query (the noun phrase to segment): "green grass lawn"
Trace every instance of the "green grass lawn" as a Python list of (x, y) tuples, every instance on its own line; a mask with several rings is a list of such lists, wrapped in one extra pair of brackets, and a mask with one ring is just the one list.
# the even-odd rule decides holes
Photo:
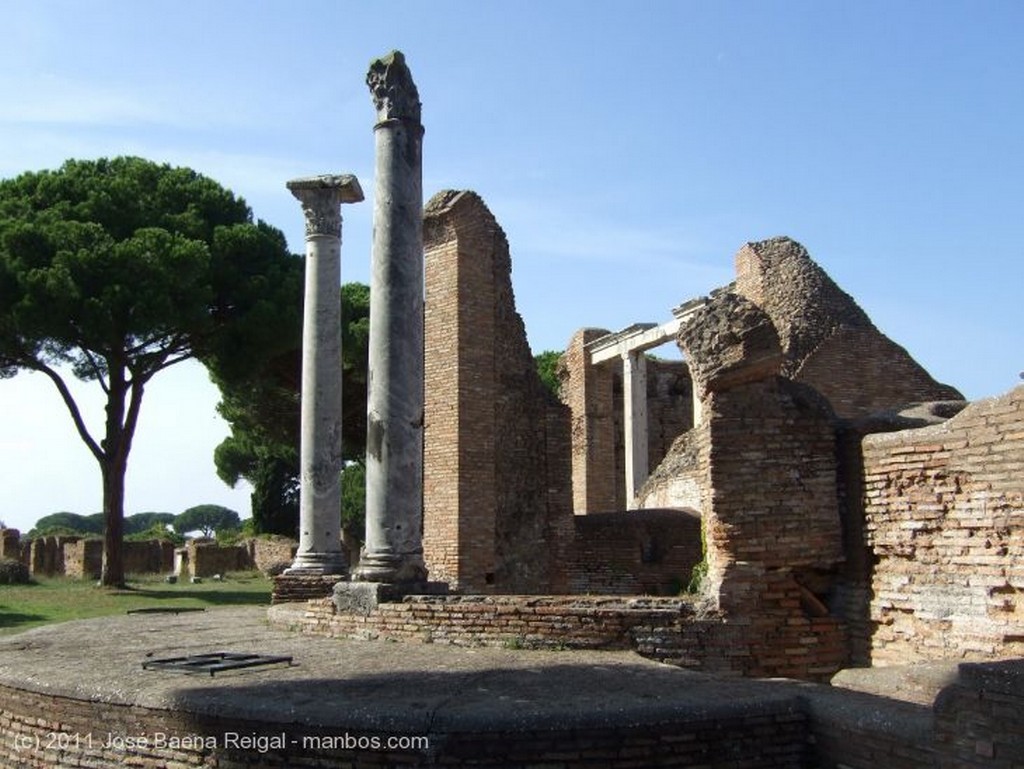
[(99, 588), (93, 581), (62, 578), (38, 578), (30, 585), (0, 585), (0, 635), (6, 635), (41, 625), (71, 620), (126, 613), (131, 610), (163, 608), (204, 608), (233, 605), (269, 605), (272, 583), (258, 571), (227, 574), (223, 581), (216, 582), (206, 579), (196, 585), (186, 581), (173, 584), (164, 583), (162, 576), (129, 576), (127, 589), (118, 590)]

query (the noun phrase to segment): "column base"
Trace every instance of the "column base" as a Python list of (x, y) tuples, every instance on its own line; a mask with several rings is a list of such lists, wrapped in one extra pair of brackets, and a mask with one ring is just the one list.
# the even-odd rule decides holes
[(293, 563), (283, 574), (294, 576), (329, 575), (346, 575), (348, 571), (348, 564), (344, 554), (340, 552), (301, 552), (297, 554)]
[(330, 575), (317, 572), (307, 573), (282, 574), (273, 578), (273, 585), (271, 603), (276, 604), (288, 602), (303, 602), (314, 599), (330, 598), (333, 594), (334, 587), (341, 581), (346, 579), (345, 575), (334, 574)]
[(363, 555), (357, 568), (353, 570), (352, 581), (392, 584), (426, 584), (428, 573), (421, 553), (400, 555), (386, 552), (368, 552)]

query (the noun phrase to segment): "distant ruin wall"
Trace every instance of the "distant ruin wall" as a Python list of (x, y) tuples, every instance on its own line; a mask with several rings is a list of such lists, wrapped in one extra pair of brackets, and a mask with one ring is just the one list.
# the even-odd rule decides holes
[(625, 508), (618, 500), (625, 495), (618, 489), (625, 483), (617, 470), (616, 445), (616, 415), (614, 394), (614, 372), (610, 366), (592, 366), (585, 345), (609, 333), (606, 329), (587, 328), (579, 331), (573, 336), (562, 358), (563, 375), (561, 396), (571, 413), (572, 498), (574, 511), (577, 515), (594, 512), (605, 512)]
[(99, 579), (102, 567), (103, 543), (102, 539), (83, 539), (65, 546), (64, 553), (64, 572), (66, 576), (78, 579)]
[(278, 535), (255, 537), (245, 543), (250, 563), (246, 568), (254, 568), (268, 574), (277, 569), (283, 564), (291, 564), (297, 551), (298, 543), (294, 539)]
[(432, 579), (446, 581), (456, 590), (488, 592), (565, 592), (564, 567), (571, 538), (569, 413), (541, 383), (526, 338), (525, 327), (515, 308), (508, 243), (500, 227), (480, 197), (471, 192), (444, 191), (434, 196), (425, 208), (424, 225), (426, 294), (425, 315), (424, 553)]
[(868, 543), (877, 561), (874, 570), (871, 618), (876, 627), (871, 643), (874, 664), (893, 664), (948, 657), (993, 657), (1024, 654), (1024, 389), (1023, 385), (1000, 397), (975, 402), (942, 425), (868, 436), (863, 441), (864, 473), (864, 505)]
[[(174, 553), (174, 546), (171, 542), (158, 540), (136, 541), (123, 541), (122, 552), (125, 574), (168, 573), (173, 569)], [(103, 541), (99, 539), (75, 540), (61, 545), (61, 573), (70, 577), (86, 579), (99, 579), (102, 567)]]
[[(577, 515), (626, 509), (624, 401), (622, 362), (615, 359), (595, 366), (590, 364), (585, 345), (607, 334), (604, 329), (584, 329), (575, 334), (562, 358), (562, 383), (561, 397), (572, 413), (573, 507)], [(647, 416), (648, 468), (656, 468), (668, 454), (675, 439), (693, 425), (693, 385), (686, 362), (648, 357), (646, 362), (647, 374)]]
[[(647, 418), (648, 468), (657, 468), (669, 453), (674, 441), (693, 426), (693, 385), (686, 362), (679, 360), (669, 360), (648, 356), (646, 360), (647, 380), (647, 397), (646, 402)], [(604, 510), (625, 510), (631, 506), (626, 498), (625, 412), (622, 361), (615, 361), (601, 364), (612, 372), (614, 452), (615, 507)], [(661, 507), (689, 505), (657, 505)]]
[(811, 384), (829, 400), (838, 415), (849, 418), (900, 407), (909, 403), (963, 398), (954, 388), (936, 382), (903, 348), (875, 329), (840, 328), (817, 347), (805, 360), (795, 376), (795, 380)]
[(51, 535), (32, 539), (28, 545), (29, 560), (28, 564), (31, 575), (50, 576), (64, 574), (64, 549), (65, 545), (76, 542), (79, 538)]
[(21, 561), (23, 557), (19, 530), (15, 529), (0, 528), (0, 558)]
[(670, 510), (645, 510), (627, 512), (591, 514), (574, 518), (575, 533), (573, 558), (569, 571), (569, 590), (575, 594), (633, 594), (676, 595), (688, 584), (694, 567), (702, 558), (700, 516), (692, 511)]
[(245, 544), (224, 546), (214, 542), (198, 542), (190, 541), (187, 545), (190, 577), (207, 577), (232, 571), (241, 571), (254, 568), (249, 547)]

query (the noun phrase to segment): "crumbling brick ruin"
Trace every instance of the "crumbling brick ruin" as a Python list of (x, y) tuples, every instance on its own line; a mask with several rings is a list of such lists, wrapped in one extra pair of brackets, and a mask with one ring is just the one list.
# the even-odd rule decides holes
[[(590, 361), (609, 331), (583, 328), (571, 340), (561, 363), (563, 406), (552, 401), (538, 381), (512, 294), (508, 240), (482, 200), (471, 192), (443, 192), (430, 201), (425, 214), (427, 358), (425, 550), (431, 573), (463, 593), (662, 593), (679, 589), (700, 557), (698, 527), (703, 524), (708, 569), (704, 593), (734, 625), (728, 639), (743, 644), (746, 657), (727, 666), (745, 673), (821, 677), (849, 662), (963, 654), (996, 658), (1023, 637), (1016, 599), (1022, 578), (1005, 562), (1018, 547), (1021, 488), (1010, 463), (984, 475), (985, 519), (964, 511), (973, 489), (963, 470), (943, 469), (906, 480), (910, 457), (933, 465), (979, 439), (962, 436), (951, 446), (903, 433), (871, 437), (875, 433), (923, 423), (895, 416), (910, 403), (933, 402), (931, 421), (943, 421), (962, 407), (957, 390), (937, 382), (899, 346), (887, 338), (796, 242), (784, 237), (745, 245), (735, 256), (737, 281), (675, 310), (682, 361), (647, 360), (645, 415), (650, 476), (632, 500), (624, 482), (625, 386), (620, 366)], [(985, 587), (966, 587), (970, 575), (947, 568), (939, 581), (928, 577), (933, 563), (982, 562), (953, 554), (950, 538), (984, 535), (978, 557), (1005, 559), (985, 573)], [(879, 478), (879, 447), (910, 441), (914, 447), (901, 453), (900, 479)], [(988, 436), (1021, 434), (1019, 408), (1004, 407), (1000, 432), (987, 421)], [(959, 417), (941, 429), (982, 424)], [(912, 483), (922, 501), (895, 490)], [(908, 649), (930, 634), (931, 639), (911, 654)], [(655, 324), (642, 324), (629, 332), (646, 333)], [(919, 562), (898, 560), (920, 550)], [(1003, 479), (996, 495), (992, 473)]]
[(788, 238), (774, 238), (765, 241), (746, 244), (736, 255), (736, 293), (763, 309), (777, 330), (785, 357), (781, 373), (788, 378), (811, 385), (826, 398), (839, 418), (850, 418), (888, 410), (908, 403), (961, 399), (962, 395), (952, 387), (938, 383), (902, 348), (876, 329), (862, 309), (812, 260), (803, 246)]
[[(425, 317), (424, 552), (431, 576), (462, 592), (535, 593), (593, 592), (598, 593), (669, 592), (685, 583), (699, 559), (699, 530), (692, 516), (674, 511), (638, 518), (612, 512), (623, 509), (621, 489), (615, 490), (614, 473), (608, 472), (609, 491), (601, 510), (613, 513), (600, 524), (579, 525), (572, 511), (571, 414), (541, 383), (514, 300), (509, 247), (504, 233), (480, 197), (470, 191), (443, 191), (427, 202), (424, 217), (426, 303)], [(681, 398), (689, 404), (688, 378), (683, 364), (668, 362), (649, 379), (653, 412), (671, 426), (667, 439), (652, 442), (652, 461), (659, 461), (686, 420), (686, 409), (673, 408)], [(616, 401), (611, 377), (607, 378), (608, 457), (621, 452), (621, 426), (616, 449), (613, 406), (622, 399), (620, 384)]]
[[(1024, 578), (1012, 560), (1021, 556), (1024, 389), (966, 409), (957, 390), (936, 382), (900, 347), (885, 337), (797, 243), (785, 237), (745, 245), (736, 256), (737, 281), (675, 308), (666, 324), (641, 323), (614, 334), (587, 328), (574, 335), (561, 361), (561, 403), (540, 382), (514, 301), (508, 240), (483, 201), (471, 191), (438, 193), (425, 208), (425, 327), (424, 556), (432, 578), (448, 582), (453, 595), (409, 596), (357, 611), (326, 598), (311, 602), (300, 624), (315, 632), (354, 637), (493, 645), (513, 635), (525, 645), (628, 648), (669, 663), (713, 672), (826, 680), (844, 666), (916, 659), (962, 658), (997, 659), (1018, 649), (1024, 634), (1018, 600)], [(699, 598), (677, 597), (702, 559), (707, 569)], [(660, 361), (645, 353), (667, 340), (676, 342), (685, 361)]]
[(424, 228), (426, 290), (425, 325), (424, 551), (431, 575), (459, 590), (486, 592), (565, 592), (565, 552), (571, 533), (567, 413), (540, 382), (526, 338), (523, 323), (515, 308), (511, 282), (511, 261), (506, 237), (480, 197), (471, 192), (444, 191), (434, 196), (425, 207)]

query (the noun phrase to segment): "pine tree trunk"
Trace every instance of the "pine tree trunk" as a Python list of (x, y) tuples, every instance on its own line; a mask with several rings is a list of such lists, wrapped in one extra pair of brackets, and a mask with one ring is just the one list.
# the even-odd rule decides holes
[(108, 466), (103, 468), (103, 491), (104, 537), (103, 559), (100, 584), (104, 586), (121, 587), (125, 586), (123, 552), (124, 492), (126, 465), (122, 462), (112, 462), (108, 461)]
[[(125, 583), (123, 548), (125, 481), (127, 462), (142, 392), (141, 383), (131, 384), (127, 381), (125, 366), (122, 362), (108, 359), (109, 376), (106, 411), (106, 430), (102, 448), (103, 457), (100, 462), (103, 481), (104, 551), (100, 585), (108, 587), (123, 587)], [(126, 410), (126, 400), (131, 394), (131, 403)]]

